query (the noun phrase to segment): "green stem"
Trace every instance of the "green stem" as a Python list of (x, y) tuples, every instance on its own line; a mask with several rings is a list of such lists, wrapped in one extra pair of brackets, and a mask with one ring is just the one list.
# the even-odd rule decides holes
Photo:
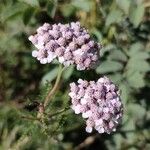
[(50, 89), (47, 96), (46, 97), (44, 101), (44, 108), (47, 106), (50, 100), (55, 93), (59, 85), (62, 73), (64, 69), (64, 67), (63, 69), (61, 64), (59, 67), (59, 69), (58, 74), (54, 85), (51, 91), (51, 89)]
[(27, 116), (21, 116), (21, 118), (34, 121), (34, 120), (41, 121), (37, 118), (35, 118)]
[(47, 114), (50, 119), (52, 117), (58, 115), (64, 112), (65, 112), (71, 108), (69, 107), (67, 107), (55, 113), (48, 115), (50, 114)]

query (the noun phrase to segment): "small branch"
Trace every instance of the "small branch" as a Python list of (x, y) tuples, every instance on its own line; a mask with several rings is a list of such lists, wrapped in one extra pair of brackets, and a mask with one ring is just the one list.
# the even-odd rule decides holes
[(58, 115), (70, 109), (71, 108), (67, 107), (55, 113), (48, 115), (50, 114), (47, 114), (50, 119), (52, 117)]
[(41, 121), (37, 118), (35, 118), (27, 116), (21, 116), (21, 118), (29, 120), (33, 120), (32, 121), (34, 120)]
[(54, 85), (51, 91), (51, 89), (50, 89), (47, 96), (46, 97), (44, 101), (44, 108), (48, 105), (49, 101), (54, 94), (57, 89), (58, 88), (61, 77), (62, 73), (64, 69), (64, 67), (63, 69), (61, 64), (59, 67), (59, 71)]
[(93, 142), (94, 144), (94, 142), (99, 135), (100, 134), (96, 134), (88, 137), (81, 143), (76, 147), (75, 146), (75, 150), (80, 150), (92, 144)]

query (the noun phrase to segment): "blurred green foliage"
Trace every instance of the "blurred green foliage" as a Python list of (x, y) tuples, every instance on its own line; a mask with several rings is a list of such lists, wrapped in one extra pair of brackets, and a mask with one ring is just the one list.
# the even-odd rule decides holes
[[(36, 149), (40, 150), (83, 149), (85, 148), (93, 150), (105, 149), (108, 150), (150, 150), (150, 104), (149, 100), (150, 74), (150, 8), (150, 4), (149, 0), (1, 0), (0, 3), (0, 150), (9, 150)], [(75, 115), (69, 110), (55, 117), (45, 120), (44, 124), (41, 128), (38, 122), (19, 117), (24, 114), (35, 116), (36, 109), (30, 112), (24, 109), (27, 103), (31, 107), (34, 100), (42, 101), (46, 94), (47, 88), (50, 87), (57, 74), (58, 67), (57, 62), (47, 65), (40, 65), (31, 55), (31, 51), (34, 49), (28, 40), (28, 36), (36, 31), (36, 28), (45, 22), (54, 23), (68, 23), (72, 21), (78, 21), (89, 30), (94, 39), (103, 44), (103, 48), (100, 52), (101, 58), (101, 63), (95, 70), (80, 72), (76, 70), (71, 65), (64, 74), (61, 87), (57, 94), (53, 99), (48, 111), (53, 114), (57, 111), (61, 110), (69, 105), (69, 99), (67, 95), (68, 87), (69, 83), (80, 78), (91, 80), (96, 80), (102, 75), (107, 75), (118, 85), (122, 93), (122, 100), (124, 104), (124, 115), (122, 124), (116, 133), (109, 135), (97, 135), (96, 133), (90, 134), (91, 138), (97, 137), (92, 143), (88, 144), (84, 141), (89, 135), (85, 133), (83, 120), (78, 116)]]

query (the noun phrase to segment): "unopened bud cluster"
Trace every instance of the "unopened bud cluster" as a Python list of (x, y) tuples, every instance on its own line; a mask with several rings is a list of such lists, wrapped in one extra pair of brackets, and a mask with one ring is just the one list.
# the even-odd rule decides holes
[(90, 133), (93, 129), (94, 128), (100, 133), (105, 133), (103, 132), (109, 133), (116, 130), (116, 128), (122, 117), (123, 107), (122, 108), (122, 103), (120, 101), (120, 95), (117, 87), (106, 77), (101, 77), (97, 82), (91, 81), (89, 82), (85, 80), (80, 79), (78, 80), (78, 84), (75, 84), (74, 82), (70, 84), (70, 91), (69, 96), (71, 97), (72, 107), (71, 105), (72, 108), (75, 112), (77, 114), (81, 113), (83, 118), (86, 118), (86, 131)]
[(51, 25), (47, 23), (37, 29), (37, 34), (33, 35), (30, 36), (29, 39), (35, 46), (37, 49), (32, 52), (32, 56), (37, 58), (42, 64), (50, 63), (53, 59), (57, 58), (59, 62), (63, 64), (64, 66), (68, 66), (72, 64), (75, 64), (78, 70), (83, 70), (92, 68), (98, 61), (99, 57), (99, 51), (101, 47), (100, 45), (92, 40), (91, 39), (89, 34), (85, 28), (81, 27), (79, 22), (73, 22), (69, 24), (60, 24), (62, 23)]

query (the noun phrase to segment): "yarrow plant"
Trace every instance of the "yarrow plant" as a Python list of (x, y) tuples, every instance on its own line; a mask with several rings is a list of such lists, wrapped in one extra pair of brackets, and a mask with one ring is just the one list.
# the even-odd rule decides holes
[(97, 82), (93, 81), (89, 82), (85, 80), (79, 79), (77, 84), (73, 82), (73, 83), (70, 84), (70, 91), (69, 95), (71, 98), (72, 105), (71, 107), (75, 112), (77, 114), (81, 113), (83, 118), (87, 118), (86, 122), (87, 128), (86, 126), (86, 131), (90, 133), (93, 129), (94, 128), (100, 133), (105, 133), (103, 132), (110, 133), (116, 130), (116, 127), (120, 121), (122, 117), (122, 113), (123, 109), (122, 104), (120, 101), (120, 96), (118, 88), (106, 77), (101, 77)]
[[(73, 22), (69, 24), (60, 24), (62, 23), (51, 25), (47, 23), (37, 29), (37, 34), (29, 36), (29, 40), (34, 44), (37, 49), (32, 52), (32, 56), (36, 58), (40, 61), (40, 63), (44, 64), (52, 62), (55, 58), (62, 64), (66, 67), (70, 65), (75, 65), (78, 70), (92, 69), (99, 61), (99, 52), (101, 48), (100, 44), (92, 40), (87, 30), (81, 26), (79, 22)], [(75, 114), (82, 114), (82, 117), (86, 119), (86, 132), (91, 133), (94, 127), (99, 133), (111, 133), (112, 131), (116, 131), (116, 128), (120, 122), (123, 114), (123, 108), (122, 104), (120, 100), (120, 94), (118, 89), (116, 85), (108, 78), (105, 76), (100, 78), (96, 81), (89, 81), (89, 82), (85, 80), (79, 79), (77, 83), (70, 83), (70, 90), (69, 95), (71, 98), (71, 104), (72, 102), (71, 108), (74, 110)], [(43, 104), (40, 105), (39, 112), (38, 116), (44, 115), (45, 108), (48, 104), (51, 98), (55, 93), (60, 81), (62, 73), (64, 69), (60, 68), (56, 81), (52, 89), (49, 90), (48, 94), (45, 99)]]
[(101, 47), (101, 45), (95, 42), (91, 39), (89, 34), (85, 28), (81, 27), (80, 23), (76, 21), (76, 23), (72, 22), (71, 24), (60, 24), (62, 23), (51, 25), (47, 23), (37, 29), (37, 34), (30, 36), (29, 39), (35, 46), (37, 49), (32, 52), (32, 56), (37, 58), (42, 64), (50, 63), (53, 59), (57, 58), (60, 63), (66, 66), (68, 66), (72, 64), (75, 64), (78, 70), (83, 70), (92, 68), (96, 63), (99, 59), (99, 55), (98, 54)]

